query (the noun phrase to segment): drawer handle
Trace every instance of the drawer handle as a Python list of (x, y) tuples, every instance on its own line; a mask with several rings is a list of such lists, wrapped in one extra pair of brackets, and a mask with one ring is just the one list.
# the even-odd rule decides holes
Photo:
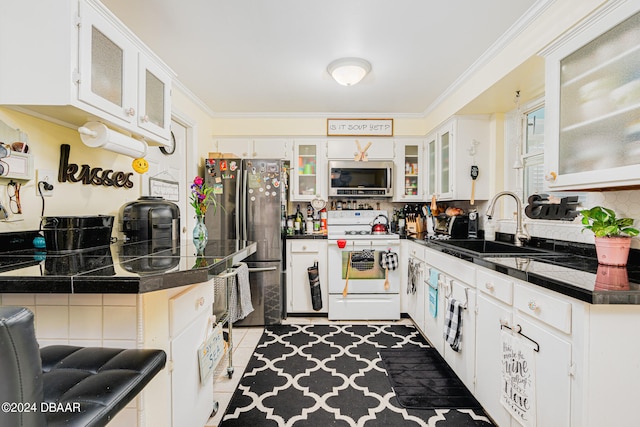
[(494, 289), (494, 285), (490, 282), (486, 282), (485, 284), (485, 288), (488, 290), (493, 291)]
[(306, 251), (307, 249), (306, 245), (305, 247), (304, 245), (302, 248), (303, 251)]
[(528, 302), (528, 308), (533, 311), (536, 311), (540, 308), (534, 300), (532, 300)]

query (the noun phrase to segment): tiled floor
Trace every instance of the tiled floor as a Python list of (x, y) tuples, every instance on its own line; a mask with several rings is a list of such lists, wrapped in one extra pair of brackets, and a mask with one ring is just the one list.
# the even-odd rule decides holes
[[(263, 327), (235, 327), (232, 332), (234, 345), (233, 358), (234, 373), (231, 379), (228, 378), (227, 372), (228, 358), (223, 359), (218, 368), (214, 382), (214, 399), (216, 399), (219, 405), (218, 411), (214, 417), (210, 418), (205, 427), (214, 427), (218, 426), (236, 388), (259, 340), (263, 332)], [(403, 319), (394, 322), (374, 321), (331, 321), (324, 317), (314, 317), (310, 318), (302, 317), (290, 317), (282, 323), (289, 324), (321, 323), (328, 324), (353, 324), (362, 323), (366, 324), (370, 323), (381, 324), (389, 323), (400, 324), (413, 324), (410, 319)]]

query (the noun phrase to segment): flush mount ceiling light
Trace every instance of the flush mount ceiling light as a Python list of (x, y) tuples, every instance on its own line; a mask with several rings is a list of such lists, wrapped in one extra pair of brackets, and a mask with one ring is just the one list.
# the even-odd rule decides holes
[(330, 63), (327, 68), (328, 72), (336, 81), (338, 83), (344, 86), (351, 86), (360, 82), (371, 70), (371, 64), (366, 60), (358, 58), (341, 58)]

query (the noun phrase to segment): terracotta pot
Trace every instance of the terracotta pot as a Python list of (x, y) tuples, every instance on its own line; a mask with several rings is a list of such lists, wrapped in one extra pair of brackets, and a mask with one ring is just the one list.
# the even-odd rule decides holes
[(595, 241), (597, 257), (599, 264), (622, 266), (626, 266), (628, 258), (630, 247), (631, 238), (627, 236), (617, 236), (615, 237), (595, 237)]

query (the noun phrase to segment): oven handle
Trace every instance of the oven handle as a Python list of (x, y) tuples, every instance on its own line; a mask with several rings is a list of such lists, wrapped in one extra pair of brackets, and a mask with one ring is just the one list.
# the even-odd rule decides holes
[[(347, 244), (343, 249), (347, 249), (354, 246), (363, 247), (372, 247), (379, 246), (377, 247), (399, 246), (401, 241), (397, 240), (347, 240)], [(328, 246), (337, 246), (337, 240), (328, 240)]]

